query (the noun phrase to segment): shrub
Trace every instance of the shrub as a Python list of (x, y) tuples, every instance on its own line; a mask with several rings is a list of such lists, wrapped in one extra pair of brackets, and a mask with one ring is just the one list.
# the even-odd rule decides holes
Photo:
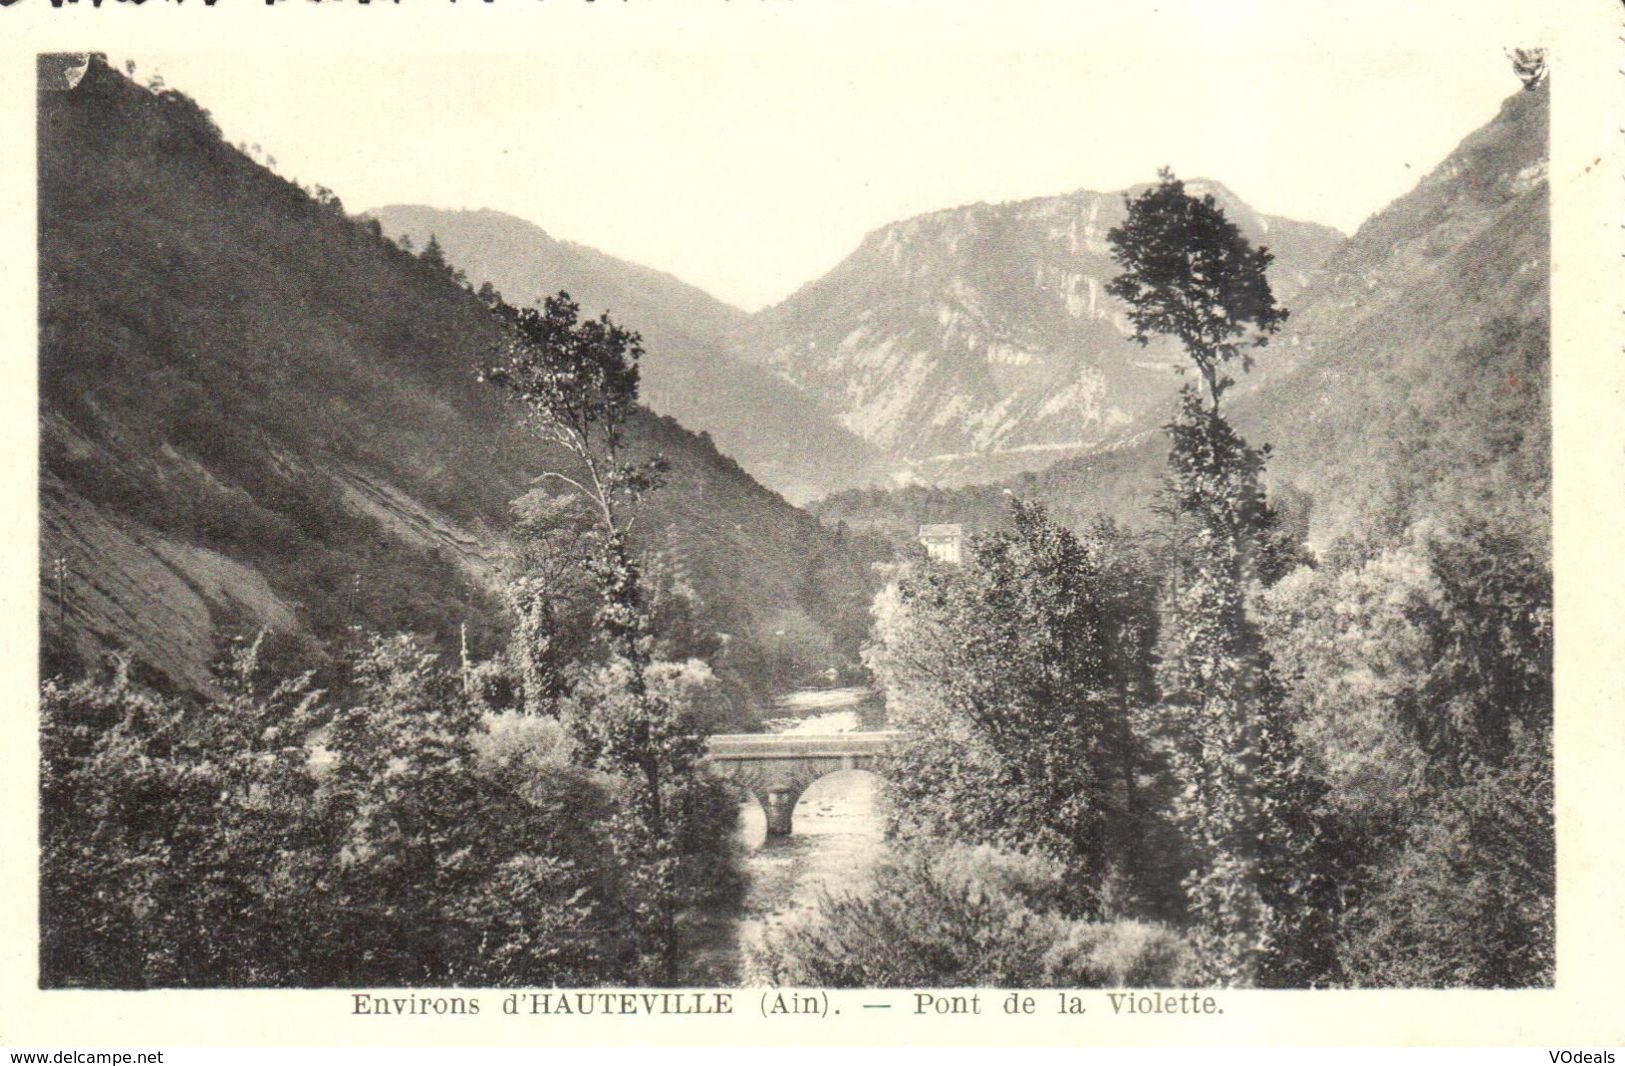
[(944, 846), (903, 851), (877, 868), (872, 885), (862, 892), (822, 896), (808, 919), (778, 930), (753, 954), (752, 965), (775, 984), (839, 987), (1050, 987), (1165, 986), (1180, 983), (1190, 971), (1188, 953), (1178, 937), (1163, 927), (1135, 922), (1089, 922), (1073, 919), (1052, 908), (1070, 896), (1063, 865), (1051, 860), (979, 847)]
[(533, 778), (571, 765), (572, 743), (568, 731), (558, 719), (512, 711), (489, 713), (484, 718), (483, 731), (474, 738), (473, 745), (481, 766), (493, 773), (511, 773), (523, 778)]
[(1341, 950), (1344, 966), (1354, 984), (1384, 987), (1551, 987), (1555, 976), (1555, 867), (1551, 733), (1539, 730), (1520, 737), (1505, 769), (1477, 769), (1461, 787), (1450, 790), (1419, 812), (1416, 823), (1395, 856), (1372, 871), (1371, 893), (1347, 916)]
[[(107, 682), (47, 683), (42, 690), (41, 983), (47, 987), (155, 988), (164, 987), (519, 985), (624, 983), (638, 976), (648, 954), (637, 920), (649, 864), (621, 855), (610, 836), (624, 806), (622, 782), (570, 765), (558, 722), (485, 712), (420, 639), (372, 638), (350, 664), (350, 694), (328, 707), (306, 674), (275, 683), (263, 678), (257, 642), (238, 648), (219, 675), (219, 694), (208, 700), (173, 700), (142, 690), (122, 670)], [(716, 842), (733, 824), (718, 814), (720, 784), (705, 782), (677, 798), (687, 830), (675, 861), (691, 882), (713, 893), (728, 891), (729, 852)]]
[(45, 683), (41, 703), (41, 984), (46, 987), (79, 986), (122, 988), (294, 984), (309, 960), (305, 921), (320, 893), (321, 862), (313, 847), (321, 821), (298, 732), (307, 723), (311, 697), (300, 681), (285, 683), (251, 704), (230, 688), (222, 704), (203, 708), (139, 689), (121, 668), (110, 682)]

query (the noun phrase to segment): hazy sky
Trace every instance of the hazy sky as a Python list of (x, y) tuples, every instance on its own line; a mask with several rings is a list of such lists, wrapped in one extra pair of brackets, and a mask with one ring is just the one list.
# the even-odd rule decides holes
[(757, 1), (689, 7), (683, 22), (622, 33), (612, 9), (593, 25), (564, 19), (559, 32), (471, 53), (453, 39), (343, 54), (284, 50), (133, 54), (141, 78), (155, 71), (210, 109), (230, 140), (260, 143), (287, 176), (332, 187), (352, 211), (396, 202), (504, 210), (541, 225), (547, 232), (668, 271), (748, 310), (778, 300), (831, 267), (877, 225), (937, 208), (1090, 189), (1111, 190), (1151, 178), (1163, 163), (1187, 177), (1216, 177), (1260, 210), (1352, 229), (1408, 188), (1518, 88), (1501, 48), (1536, 41), (1538, 26), (1470, 14), (1481, 5), (1311, 5), (1268, 2), (1002, 6), (891, 3), (862, 8)]

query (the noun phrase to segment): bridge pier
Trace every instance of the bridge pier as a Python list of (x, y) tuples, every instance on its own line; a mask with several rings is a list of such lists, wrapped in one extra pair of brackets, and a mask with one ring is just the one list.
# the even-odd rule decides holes
[(778, 787), (764, 790), (762, 798), (766, 816), (766, 833), (768, 837), (789, 837), (792, 833), (794, 811), (802, 792), (802, 788), (792, 787)]

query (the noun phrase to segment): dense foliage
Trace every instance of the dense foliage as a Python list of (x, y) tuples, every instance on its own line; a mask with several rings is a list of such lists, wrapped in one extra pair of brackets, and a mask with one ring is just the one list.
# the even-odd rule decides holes
[(1461, 985), (1513, 987), (1550, 983), (1554, 965), (1555, 838), (1552, 765), (1552, 593), (1549, 567), (1520, 542), (1477, 515), (1458, 515), (1446, 522), (1420, 522), (1380, 552), (1315, 572), (1301, 571), (1271, 590), (1269, 622), (1299, 732), (1327, 786), (1322, 809), (1336, 824), (1354, 863), (1343, 884), (1348, 910), (1340, 935), (1339, 962), (1349, 982), (1373, 985)]
[[(1349, 373), (1349, 358), (1326, 352), (1316, 418), (1354, 443), (1315, 460), (1359, 498), (1334, 500), (1338, 534), (1314, 553), (1305, 543), (1316, 499), (1291, 487), (1266, 495), (1270, 450), (1251, 446), (1218, 405), (1232, 382), (1222, 373), (1251, 322), (1255, 344), (1277, 324), (1255, 255), (1210, 206), (1180, 195), (1167, 175), (1117, 232), (1141, 335), (1167, 329), (1186, 345), (1207, 387), (1185, 390), (1173, 418), (1162, 486), (1120, 475), (1143, 460), (1130, 452), (1096, 457), (1108, 485), (1139, 498), (1160, 529), (1118, 598), (1079, 562), (1097, 547), (1094, 534), (1069, 534), (1025, 503), (998, 520), (998, 488), (834, 500), (825, 512), (903, 527), (952, 515), (981, 528), (960, 568), (913, 562), (877, 603), (872, 663), (895, 719), (912, 730), (888, 787), (890, 828), (898, 842), (994, 846), (1003, 862), (1059, 861), (1069, 887), (1092, 886), (1113, 845), (1092, 835), (1091, 759), (1074, 751), (1072, 776), (1049, 773), (1043, 745), (1023, 746), (1031, 723), (1052, 731), (1051, 750), (1103, 750), (1140, 810), (1111, 809), (1110, 824), (1134, 827), (1141, 863), (1122, 865), (1098, 900), (1112, 919), (1163, 918), (1186, 944), (1184, 979), (1241, 986), (1549, 986), (1555, 971), (1548, 362), (1544, 313), (1490, 315), (1421, 340), (1443, 355), (1406, 355)], [(1043, 981), (1048, 971), (1030, 965), (1033, 922), (923, 864), (884, 869), (867, 892), (825, 900), (807, 923), (774, 939), (766, 958), (783, 979), (853, 983), (919, 980), (935, 964), (988, 981)], [(1539, 90), (1462, 148), (1468, 164), (1507, 159), (1518, 178), (1478, 187), (1465, 207), (1433, 184), (1399, 207), (1479, 222), (1486, 208), (1529, 203), (1530, 211), (1505, 213), (1495, 236), (1518, 248), (1545, 220), (1525, 181)], [(1107, 628), (1124, 617), (1150, 617), (1155, 646), (1112, 645), (1113, 667), (1150, 674), (1120, 693), (1128, 729), (1105, 750), (1095, 724), (1067, 717), (1103, 679), (1096, 645), (1071, 639), (1080, 617)], [(1357, 352), (1394, 326), (1376, 315), (1351, 336)], [(1521, 268), (1509, 293), (1540, 296), (1539, 277)], [(1068, 527), (1088, 530), (1087, 507), (1059, 507)], [(1069, 920), (1087, 912), (1073, 890), (1058, 905)], [(1050, 475), (1024, 483), (1043, 496)]]
[(882, 863), (868, 891), (825, 895), (811, 921), (790, 924), (769, 938), (753, 962), (773, 983), (830, 987), (1166, 987), (1186, 982), (1190, 958), (1179, 938), (1160, 926), (1130, 921), (1090, 922), (1068, 916), (1071, 889), (1065, 864), (1036, 857), (1018, 856), (987, 847), (935, 846), (902, 851)]
[[(259, 642), (237, 649), (221, 673), (221, 696), (209, 701), (170, 699), (139, 688), (126, 677), (47, 684), (42, 693), (41, 981), (47, 987), (405, 986), (627, 983), (657, 977), (664, 947), (638, 922), (640, 865), (614, 850), (609, 832), (625, 802), (625, 782), (572, 766), (568, 739), (548, 720), (492, 713), (419, 640), (370, 638), (352, 656), (353, 698), (338, 703), (309, 688), (309, 675), (275, 682), (258, 662)], [(717, 782), (697, 782), (673, 812), (682, 825), (674, 855), (690, 900), (727, 888), (716, 867), (732, 829), (732, 800)]]
[(1039, 506), (1016, 503), (1009, 532), (974, 539), (964, 568), (920, 562), (905, 568), (877, 605), (876, 635), (867, 659), (888, 696), (889, 722), (906, 733), (886, 772), (891, 830), (1049, 855), (1066, 866), (1077, 912), (1096, 916), (1109, 909), (1110, 894), (1123, 891), (1144, 839), (1139, 777), (1146, 758), (1130, 728), (1130, 712), (1148, 699), (1155, 619), (1147, 608), (1147, 578), (1127, 543), (1107, 527), (1085, 541), (1052, 522)]

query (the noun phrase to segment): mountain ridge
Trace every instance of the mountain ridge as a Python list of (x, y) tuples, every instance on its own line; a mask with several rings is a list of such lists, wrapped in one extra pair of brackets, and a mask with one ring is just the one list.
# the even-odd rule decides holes
[(561, 290), (567, 290), (589, 316), (607, 312), (642, 335), (645, 351), (642, 366), (643, 399), (651, 408), (707, 435), (759, 480), (797, 504), (841, 487), (886, 481), (888, 464), (874, 447), (808, 407), (791, 383), (739, 359), (731, 340), (749, 316), (671, 274), (617, 258), (585, 244), (555, 238), (537, 224), (491, 208), (451, 211), (414, 205), (388, 205), (362, 214), (378, 221), (390, 239), (408, 238), (420, 248), (433, 235), (452, 264), (464, 270), (475, 287), (488, 281), (511, 302), (532, 303)]
[[(1116, 343), (1130, 332), (1123, 307), (1103, 290), (1114, 270), (1105, 233), (1122, 217), (1122, 194), (1083, 190), (1061, 195), (939, 209), (876, 228), (832, 270), (747, 320), (739, 344), (744, 355), (782, 374), (849, 429), (909, 462), (925, 480), (963, 480), (981, 466), (1029, 453), (1041, 464), (1046, 453), (1094, 447), (1134, 424), (1139, 416), (1173, 391), (1177, 353), (1162, 343), (1129, 353)], [(1280, 251), (1272, 274), (1288, 299), (1299, 294), (1321, 262), (1345, 239), (1331, 227), (1262, 215), (1248, 208), (1218, 181), (1191, 182), (1193, 191), (1214, 193), (1255, 237), (1267, 231)]]
[[(1225, 404), (1230, 420), (1253, 444), (1272, 447), (1266, 476), (1272, 492), (1308, 509), (1310, 542), (1324, 549), (1346, 537), (1384, 537), (1421, 515), (1464, 508), (1499, 516), (1533, 546), (1550, 544), (1549, 283), (1549, 196), (1546, 176), (1547, 88), (1517, 92), (1412, 189), (1375, 214), (1331, 256), (1253, 372), (1240, 375)], [(978, 529), (1002, 524), (1007, 492), (1040, 499), (1071, 525), (1083, 526), (1101, 515), (1148, 529), (1167, 451), (1167, 438), (1149, 423), (1047, 467), (979, 486), (848, 492), (819, 501), (814, 510), (825, 519), (907, 540), (918, 523), (959, 521)], [(1173, 408), (1165, 405), (1147, 416), (1147, 423), (1167, 422)]]
[[(1126, 195), (1078, 189), (1070, 193), (940, 208), (871, 229), (851, 255), (780, 302), (748, 315), (666, 272), (617, 259), (588, 245), (554, 237), (535, 223), (489, 208), (455, 210), (396, 205), (368, 210), (392, 238), (408, 237), (419, 246), (434, 235), (448, 259), (478, 284), (489, 281), (511, 298), (539, 298), (541, 290), (568, 289), (589, 310), (640, 323), (649, 351), (645, 377), (652, 406), (710, 434), (756, 476), (798, 503), (848, 488), (924, 481), (954, 484), (1037, 468), (1135, 429), (1143, 414), (1172, 393), (1181, 359), (1164, 343), (1125, 356), (1114, 343), (1129, 331), (1121, 306), (1103, 291), (1110, 255), (1103, 239)], [(1217, 180), (1202, 178), (1188, 184), (1236, 211), (1246, 228), (1285, 247), (1276, 280), (1295, 295), (1342, 235), (1330, 227), (1259, 214)], [(1010, 215), (1029, 227), (1068, 213), (1088, 213), (1087, 223), (995, 246), (996, 258), (1036, 262), (1037, 275), (1025, 281), (969, 270), (944, 278), (941, 258), (963, 268), (966, 232), (1007, 229)], [(807, 368), (796, 344), (827, 350), (831, 321), (852, 328), (847, 341), (899, 307), (906, 298), (926, 307), (941, 331), (921, 319), (920, 307), (902, 307), (902, 335), (878, 336), (879, 358), (861, 352), (851, 366), (826, 375)], [(888, 351), (907, 347), (909, 366), (885, 365)]]

